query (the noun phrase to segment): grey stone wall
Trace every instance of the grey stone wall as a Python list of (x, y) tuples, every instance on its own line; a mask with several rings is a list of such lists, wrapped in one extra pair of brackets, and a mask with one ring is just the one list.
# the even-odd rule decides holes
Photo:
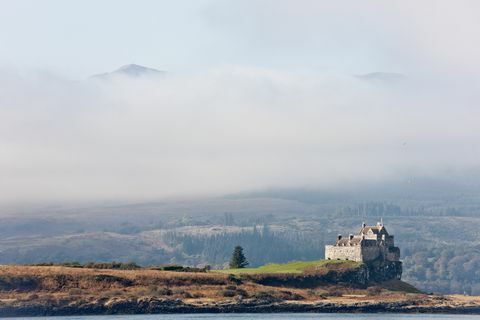
[(381, 248), (377, 246), (373, 246), (371, 247), (362, 247), (361, 250), (362, 261), (372, 261), (378, 258), (381, 254)]
[(325, 248), (325, 259), (338, 260), (336, 259), (345, 260), (362, 261), (362, 251), (360, 246), (341, 246), (327, 245)]
[(390, 247), (392, 248), (388, 248), (386, 254), (386, 259), (390, 261), (399, 261), (400, 259), (400, 249), (397, 247)]

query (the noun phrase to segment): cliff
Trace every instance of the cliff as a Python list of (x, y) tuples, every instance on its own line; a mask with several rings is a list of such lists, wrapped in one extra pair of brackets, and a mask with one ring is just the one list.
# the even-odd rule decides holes
[[(282, 269), (274, 273), (262, 270), (261, 268), (253, 269), (239, 269), (235, 271), (240, 278), (245, 280), (250, 281), (264, 285), (275, 286), (284, 286), (300, 288), (312, 288), (323, 285), (347, 284), (352, 287), (365, 288), (372, 284), (394, 280), (400, 280), (402, 273), (402, 263), (398, 261), (389, 261), (377, 260), (366, 263), (340, 260), (320, 260), (313, 265), (304, 267), (300, 272), (295, 272), (281, 273)], [(282, 266), (287, 266), (291, 264), (279, 265)], [(259, 272), (250, 272), (253, 270)]]

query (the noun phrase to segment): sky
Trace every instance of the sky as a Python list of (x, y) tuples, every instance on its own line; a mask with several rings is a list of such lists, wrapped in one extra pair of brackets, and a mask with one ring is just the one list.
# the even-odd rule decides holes
[(0, 63), (22, 69), (46, 69), (76, 79), (115, 69), (124, 64), (135, 63), (175, 72), (227, 64), (280, 68), (315, 68), (319, 70), (349, 73), (364, 73), (378, 70), (403, 72), (443, 63), (447, 61), (461, 63), (462, 56), (467, 55), (471, 63), (479, 49), (472, 47), (472, 41), (478, 34), (477, 10), (479, 5), (476, 1), (424, 1), (371, 1), (261, 0), (257, 1), (207, 0), (156, 1), (150, 0), (129, 1), (125, 0), (80, 1), (43, 0), (0, 0)]
[[(174, 196), (217, 195), (276, 187), (329, 187), (374, 181), (409, 180), (417, 176), (445, 176), (467, 174), (478, 169), (480, 150), (478, 118), (480, 55), (479, 1), (400, 1), (228, 0), (128, 1), (0, 0), (0, 200), (0, 204), (26, 202), (159, 199)], [(134, 78), (114, 76), (105, 81), (88, 79), (91, 75), (111, 71), (130, 62), (167, 71), (167, 76)], [(372, 81), (356, 76), (373, 72), (398, 73), (404, 76), (394, 81), (379, 79)]]

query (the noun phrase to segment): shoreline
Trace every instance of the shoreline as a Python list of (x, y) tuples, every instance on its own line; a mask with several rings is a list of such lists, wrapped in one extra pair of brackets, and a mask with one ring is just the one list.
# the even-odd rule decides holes
[(83, 303), (63, 305), (55, 304), (43, 305), (32, 303), (14, 306), (0, 306), (0, 317), (72, 316), (117, 315), (166, 314), (195, 314), (244, 313), (350, 313), (354, 314), (363, 313), (386, 313), (409, 314), (455, 314), (480, 315), (480, 305), (453, 305), (448, 304), (436, 305), (427, 304), (432, 299), (426, 299), (419, 304), (415, 301), (383, 302), (360, 302), (347, 304), (328, 301), (311, 303), (287, 302), (263, 302), (259, 301), (231, 302), (221, 302), (201, 305), (185, 303), (180, 301), (150, 298), (137, 301), (131, 301), (120, 299), (103, 303)]
[(240, 275), (200, 272), (176, 272), (145, 269), (133, 270), (93, 269), (50, 266), (0, 266), (0, 317), (107, 315), (213, 313), (420, 313), (443, 314), (480, 314), (480, 297), (456, 295), (428, 295), (400, 280), (394, 280), (364, 284), (361, 277), (363, 269), (354, 268), (337, 263), (318, 273)]

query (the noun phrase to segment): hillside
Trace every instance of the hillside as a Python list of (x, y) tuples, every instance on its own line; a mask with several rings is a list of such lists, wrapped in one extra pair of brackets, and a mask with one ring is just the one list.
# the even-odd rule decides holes
[[(480, 313), (480, 298), (470, 298), (434, 296), (425, 295), (402, 281), (392, 281), (361, 286), (344, 283), (322, 282), (306, 288), (295, 282), (291, 285), (266, 285), (258, 283), (258, 278), (251, 278), (252, 275), (237, 276), (215, 272), (175, 272), (144, 269), (136, 270), (121, 270), (78, 268), (51, 266), (0, 266), (0, 316), (74, 315), (89, 314), (119, 314), (185, 312), (377, 312), (447, 312)], [(285, 279), (299, 274), (264, 273), (263, 276)]]
[(283, 263), (296, 260), (317, 260), (323, 258), (325, 245), (333, 243), (338, 234), (356, 233), (363, 221), (373, 223), (383, 218), (401, 250), (403, 265), (402, 278), (425, 292), (480, 295), (480, 278), (477, 271), (480, 267), (479, 234), (480, 220), (477, 213), (480, 209), (479, 189), (463, 189), (439, 183), (429, 183), (421, 188), (415, 185), (403, 188), (390, 187), (363, 189), (363, 193), (338, 193), (295, 191), (282, 191), (218, 198), (140, 203), (80, 206), (62, 206), (28, 210), (0, 212), (0, 264), (24, 264), (46, 262), (135, 261), (141, 265), (178, 264), (202, 267), (207, 264), (217, 269), (225, 267), (235, 245), (242, 245), (252, 268), (269, 263)]

